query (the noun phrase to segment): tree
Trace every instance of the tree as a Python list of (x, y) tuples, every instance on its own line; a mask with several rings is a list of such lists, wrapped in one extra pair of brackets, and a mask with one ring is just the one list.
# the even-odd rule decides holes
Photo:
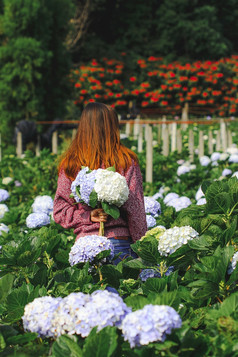
[(12, 134), (12, 130), (17, 121), (23, 119), (31, 119), (50, 120), (65, 113), (65, 105), (69, 95), (69, 82), (67, 77), (70, 67), (70, 58), (65, 46), (64, 41), (68, 31), (69, 22), (72, 12), (72, 8), (67, 0), (3, 0), (3, 14), (0, 22), (2, 25), (2, 40), (0, 48), (0, 60), (1, 64), (0, 73), (0, 130), (4, 135), (4, 145), (11, 140)]

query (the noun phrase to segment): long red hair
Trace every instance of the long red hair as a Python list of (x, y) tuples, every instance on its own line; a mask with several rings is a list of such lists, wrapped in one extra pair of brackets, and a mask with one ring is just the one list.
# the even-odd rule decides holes
[(99, 168), (102, 164), (106, 167), (115, 166), (116, 171), (126, 170), (131, 164), (133, 159), (135, 163), (138, 163), (138, 159), (135, 153), (126, 147), (120, 142), (119, 121), (115, 110), (111, 107), (102, 103), (93, 102), (88, 104), (83, 111), (80, 119), (76, 136), (66, 152), (64, 153), (59, 165), (59, 171), (63, 168), (67, 176), (73, 181), (82, 166), (88, 166), (91, 170)]

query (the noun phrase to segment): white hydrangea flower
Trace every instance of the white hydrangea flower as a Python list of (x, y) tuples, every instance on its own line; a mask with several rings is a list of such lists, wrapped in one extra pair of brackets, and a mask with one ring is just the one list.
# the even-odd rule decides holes
[(224, 161), (228, 159), (229, 155), (228, 153), (221, 153), (219, 160), (222, 161)]
[(200, 159), (200, 164), (203, 166), (208, 166), (209, 165), (211, 161), (209, 157), (207, 156), (202, 156)]
[(227, 176), (232, 174), (232, 170), (231, 170), (227, 168), (225, 168), (222, 172), (222, 176)]
[(231, 163), (238, 163), (238, 154), (232, 154), (229, 158), (228, 162)]
[(189, 166), (185, 165), (182, 165), (178, 167), (177, 171), (177, 175), (180, 176), (189, 172), (190, 172), (191, 168)]
[(6, 204), (0, 204), (0, 219), (2, 219), (4, 217), (5, 213), (9, 211), (9, 210)]
[(200, 186), (195, 196), (197, 202), (200, 198), (204, 197), (204, 194), (202, 190), (201, 186)]
[(238, 252), (237, 252), (233, 255), (232, 260), (228, 268), (228, 274), (231, 274), (236, 268), (237, 263), (238, 259)]
[(206, 198), (204, 197), (202, 198), (200, 198), (197, 202), (196, 204), (198, 205), (202, 205), (206, 204)]
[(50, 196), (46, 195), (42, 195), (44, 196), (37, 196), (34, 201), (32, 205), (32, 208), (34, 213), (41, 212), (48, 214), (51, 214), (53, 211), (53, 200)]
[(220, 159), (221, 153), (217, 152), (213, 152), (211, 156), (211, 161), (213, 161), (211, 162), (216, 161)]
[(12, 179), (14, 178), (8, 177), (4, 177), (2, 180), (2, 184), (7, 185), (14, 180)]
[(2, 234), (2, 232), (4, 232), (8, 233), (9, 231), (9, 230), (8, 226), (2, 223), (0, 223), (0, 237)]
[(179, 195), (176, 193), (171, 192), (167, 194), (164, 199), (164, 203), (167, 205), (170, 200), (177, 198), (179, 198)]
[(176, 212), (179, 212), (181, 209), (186, 208), (192, 204), (191, 200), (188, 197), (184, 196), (180, 196), (182, 197), (175, 198), (171, 200), (166, 204), (169, 206), (171, 206), (175, 208)]
[[(233, 147), (228, 147), (226, 150), (226, 152), (230, 154), (231, 155), (238, 155), (238, 148), (235, 146)], [(235, 145), (237, 144), (233, 144)]]
[(96, 182), (94, 188), (98, 196), (98, 200), (102, 202), (107, 202), (107, 203), (116, 205), (117, 207), (121, 207), (127, 200), (129, 195), (129, 191), (127, 183), (125, 177), (116, 172), (110, 171), (108, 170), (98, 169), (96, 175)]
[(236, 177), (238, 180), (238, 171), (237, 171), (233, 173), (232, 177)]
[(179, 227), (175, 226), (175, 227), (169, 229), (164, 232), (159, 238), (158, 250), (161, 255), (163, 256), (167, 256), (173, 253), (184, 244), (186, 244), (188, 241), (198, 237), (198, 232), (193, 229), (192, 227), (188, 226)]

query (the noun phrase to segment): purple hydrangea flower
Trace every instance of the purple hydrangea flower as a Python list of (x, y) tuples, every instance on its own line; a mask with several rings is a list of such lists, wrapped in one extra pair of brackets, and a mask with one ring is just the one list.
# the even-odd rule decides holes
[(146, 345), (152, 342), (161, 341), (162, 343), (165, 339), (167, 334), (170, 334), (174, 328), (180, 328), (182, 324), (182, 321), (179, 315), (172, 307), (164, 305), (146, 305), (143, 309), (127, 314), (122, 323), (121, 328), (124, 339), (129, 342), (131, 348), (134, 348), (136, 346)]
[(32, 203), (32, 208), (34, 213), (42, 213), (51, 214), (53, 211), (53, 200), (50, 196), (44, 195), (42, 196), (37, 196), (35, 199), (33, 205)]
[(155, 216), (161, 213), (161, 207), (159, 202), (157, 201), (152, 197), (144, 197), (145, 211), (147, 213), (153, 215), (151, 216)]
[(83, 179), (80, 185), (80, 190), (81, 198), (83, 201), (83, 202), (88, 204), (89, 206), (90, 195), (93, 189), (94, 189), (95, 183), (96, 178), (95, 178), (97, 170), (93, 170), (91, 173), (84, 175)]
[(61, 300), (61, 301), (55, 310), (52, 317), (52, 332), (55, 336), (59, 336), (63, 334), (67, 334), (71, 335), (74, 334), (83, 334), (85, 322), (82, 322), (78, 317), (78, 311), (86, 306), (87, 303), (91, 300), (91, 296), (89, 294), (85, 294), (80, 292), (76, 293), (72, 293), (66, 297)]
[(148, 229), (149, 228), (154, 227), (156, 224), (156, 219), (151, 215), (146, 215), (146, 220)]
[(10, 196), (7, 190), (3, 189), (0, 189), (0, 202), (2, 202), (8, 199)]
[(211, 161), (209, 157), (207, 156), (203, 156), (198, 160), (200, 160), (200, 164), (203, 166), (208, 166), (209, 165)]
[(165, 196), (164, 201), (165, 204), (167, 205), (169, 201), (173, 200), (171, 199), (179, 198), (179, 195), (176, 193), (170, 192), (172, 193), (169, 193)]
[(22, 183), (20, 181), (16, 180), (15, 179), (14, 183), (16, 187), (18, 187), (22, 186)]
[(231, 170), (227, 168), (225, 168), (222, 172), (222, 176), (228, 176), (232, 174), (232, 170)]
[(50, 224), (50, 216), (45, 213), (37, 212), (38, 213), (33, 213), (29, 215), (28, 216), (26, 220), (26, 224), (28, 228), (33, 228), (42, 227), (42, 226)]
[(82, 202), (82, 200), (78, 195), (76, 191), (76, 187), (80, 186), (83, 183), (84, 177), (89, 170), (89, 168), (88, 167), (84, 167), (84, 168), (80, 170), (75, 179), (72, 183), (71, 186), (71, 190), (73, 194), (75, 201), (79, 203), (80, 202)]
[[(149, 278), (161, 278), (161, 272), (159, 270), (155, 269), (143, 269), (141, 273), (139, 274), (139, 278), (144, 282)], [(174, 267), (172, 266), (169, 267), (164, 269), (168, 269), (162, 274), (165, 276), (169, 276), (173, 271)]]
[(25, 330), (38, 333), (39, 336), (46, 337), (50, 337), (55, 335), (52, 331), (52, 316), (59, 304), (62, 299), (60, 298), (55, 298), (48, 296), (44, 297), (36, 298), (30, 303), (26, 305), (24, 310), (24, 314), (22, 318), (23, 322), (23, 326)]
[(80, 237), (75, 243), (72, 247), (70, 252), (69, 255), (69, 262), (71, 266), (75, 265), (75, 264), (87, 262), (87, 261), (92, 262), (96, 256), (98, 254), (103, 251), (107, 250), (111, 250), (111, 252), (109, 258), (111, 259), (114, 255), (114, 247), (110, 240), (105, 237), (96, 235), (87, 235), (89, 236)]
[(97, 290), (91, 294), (91, 298), (85, 307), (81, 308), (76, 312), (77, 316), (77, 320), (81, 322), (76, 326), (76, 333), (84, 337), (88, 336), (93, 327), (97, 327), (98, 332), (106, 326), (115, 326), (120, 327), (121, 323), (127, 314), (131, 312), (131, 308), (126, 305), (121, 297), (117, 294), (110, 292), (106, 290)]
[(221, 154), (218, 152), (213, 152), (211, 156), (211, 161), (216, 161), (220, 159)]
[(184, 196), (181, 196), (181, 197), (170, 200), (167, 204), (169, 206), (171, 206), (175, 208), (176, 212), (179, 212), (181, 209), (186, 208), (193, 203), (191, 201), (188, 197)]

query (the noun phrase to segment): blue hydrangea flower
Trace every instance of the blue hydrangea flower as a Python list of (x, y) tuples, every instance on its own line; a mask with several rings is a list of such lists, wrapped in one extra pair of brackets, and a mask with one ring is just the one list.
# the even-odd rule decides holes
[(91, 294), (91, 298), (87, 304), (83, 307), (79, 309), (75, 312), (79, 322), (76, 327), (76, 333), (84, 337), (88, 336), (93, 327), (97, 327), (98, 332), (106, 326), (115, 326), (120, 327), (121, 323), (127, 314), (131, 312), (131, 308), (127, 307), (122, 298), (117, 294), (110, 292), (106, 290), (97, 290)]
[(82, 202), (82, 200), (78, 195), (76, 191), (76, 187), (80, 186), (82, 183), (84, 179), (84, 177), (89, 170), (89, 168), (88, 167), (84, 167), (84, 168), (80, 170), (75, 179), (72, 183), (71, 186), (71, 190), (73, 194), (75, 201), (79, 203), (80, 202)]
[(2, 219), (4, 217), (5, 213), (9, 211), (9, 210), (6, 204), (0, 204), (0, 219)]
[(2, 202), (8, 199), (10, 196), (7, 190), (3, 189), (0, 189), (0, 202)]
[(69, 255), (69, 262), (71, 266), (75, 265), (75, 264), (87, 262), (87, 261), (92, 262), (96, 256), (98, 254), (103, 251), (107, 250), (111, 250), (111, 252), (109, 258), (113, 258), (114, 254), (114, 249), (113, 245), (110, 241), (110, 240), (105, 237), (96, 235), (87, 235), (89, 236), (80, 237), (75, 243), (72, 247), (70, 252)]
[[(139, 278), (144, 282), (149, 278), (161, 278), (161, 274), (159, 270), (153, 269), (143, 269), (141, 273), (139, 274)], [(167, 268), (164, 269), (168, 269), (164, 272), (163, 276), (168, 276), (173, 272), (174, 268), (175, 267), (171, 266)]]
[(206, 198), (204, 197), (205, 198), (200, 198), (197, 202), (196, 204), (198, 205), (202, 205), (206, 204)]
[(171, 206), (175, 208), (176, 212), (180, 211), (181, 209), (186, 208), (192, 204), (191, 200), (187, 197), (186, 196), (182, 196), (171, 200), (166, 204), (169, 206)]
[(4, 225), (6, 224), (0, 223), (0, 237), (2, 234), (2, 232), (4, 232), (8, 233), (9, 231), (9, 230), (8, 226)]
[(238, 163), (238, 154), (232, 154), (229, 158), (228, 162), (231, 163)]
[(33, 213), (29, 215), (28, 216), (26, 219), (26, 224), (28, 228), (33, 228), (42, 227), (42, 226), (50, 224), (50, 216), (45, 213), (44, 213), (36, 212), (38, 213)]
[(129, 342), (131, 348), (134, 348), (136, 346), (147, 345), (152, 342), (160, 341), (162, 342), (166, 339), (166, 335), (171, 333), (173, 328), (180, 328), (182, 324), (182, 321), (179, 315), (172, 307), (164, 305), (146, 305), (143, 309), (132, 312), (127, 315), (122, 322), (121, 328), (124, 339)]
[(70, 293), (67, 297), (63, 298), (55, 310), (53, 314), (51, 324), (52, 322), (52, 332), (55, 336), (59, 336), (63, 334), (67, 334), (72, 335), (77, 333), (79, 334), (83, 334), (84, 328), (84, 324), (80, 320), (77, 315), (79, 310), (85, 307), (87, 303), (91, 300), (91, 296), (89, 294), (85, 294), (80, 292), (76, 293)]
[(228, 176), (232, 174), (232, 170), (231, 170), (227, 168), (225, 168), (222, 172), (222, 176)]
[(156, 224), (156, 220), (153, 216), (149, 215), (146, 215), (146, 220), (148, 229), (149, 228), (154, 227)]
[(153, 216), (155, 216), (161, 213), (161, 207), (159, 202), (152, 197), (146, 197), (145, 195), (144, 200), (145, 208), (145, 212), (152, 215)]
[(59, 304), (62, 299), (60, 298), (55, 298), (48, 296), (44, 297), (36, 298), (30, 303), (25, 306), (24, 313), (23, 317), (22, 317), (24, 329), (31, 332), (36, 332), (41, 337), (50, 337), (55, 335), (52, 331), (52, 316)]
[(53, 211), (53, 200), (50, 196), (44, 195), (42, 196), (37, 196), (35, 199), (33, 205), (32, 203), (32, 208), (34, 213), (43, 212), (41, 213), (51, 214)]
[(172, 193), (169, 193), (165, 196), (164, 201), (165, 204), (167, 205), (169, 201), (173, 200), (171, 199), (179, 198), (179, 195), (176, 193), (170, 192)]
[(88, 174), (84, 175), (83, 179), (80, 185), (80, 190), (81, 198), (83, 201), (85, 203), (89, 205), (89, 201), (90, 199), (89, 197), (95, 185), (95, 182), (96, 178), (95, 178), (97, 170), (94, 170)]

